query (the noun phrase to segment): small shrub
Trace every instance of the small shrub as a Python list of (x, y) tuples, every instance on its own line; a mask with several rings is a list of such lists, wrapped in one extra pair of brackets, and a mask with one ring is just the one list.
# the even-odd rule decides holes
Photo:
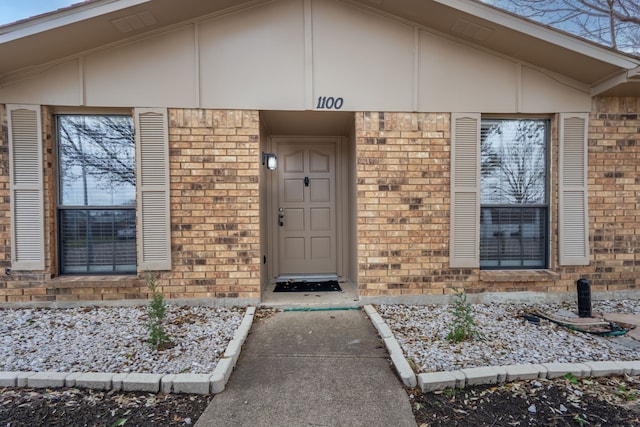
[(453, 316), (452, 325), (446, 339), (451, 342), (456, 343), (467, 340), (478, 339), (484, 339), (484, 337), (472, 315), (472, 306), (467, 300), (466, 294), (462, 291), (456, 288), (452, 288), (455, 294), (452, 314)]
[(162, 350), (167, 348), (171, 345), (171, 340), (166, 331), (165, 325), (166, 321), (166, 306), (163, 295), (158, 289), (156, 279), (151, 273), (147, 273), (146, 278), (147, 286), (151, 292), (151, 300), (147, 310), (148, 320), (146, 325), (148, 332), (148, 341), (151, 346), (157, 350)]

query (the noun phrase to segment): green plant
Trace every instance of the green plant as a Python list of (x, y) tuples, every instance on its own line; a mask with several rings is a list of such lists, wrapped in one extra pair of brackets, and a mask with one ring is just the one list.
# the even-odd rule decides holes
[(581, 417), (580, 414), (576, 414), (573, 419), (578, 425), (582, 427), (583, 426), (587, 423), (587, 420)]
[(455, 294), (452, 312), (453, 318), (450, 330), (446, 337), (448, 341), (455, 343), (467, 340), (478, 339), (484, 339), (484, 336), (480, 330), (478, 325), (473, 317), (471, 304), (467, 300), (466, 294), (462, 291), (454, 287), (452, 289)]
[(456, 394), (456, 389), (452, 388), (446, 388), (443, 390), (443, 394), (449, 399), (454, 399), (457, 393)]
[(570, 373), (566, 373), (563, 377), (565, 380), (571, 384), (577, 384), (578, 382), (577, 378), (571, 373), (569, 372)]
[(617, 394), (627, 401), (632, 401), (636, 400), (638, 396), (637, 395), (635, 390), (631, 390), (627, 389), (624, 385), (619, 385), (618, 389), (615, 394)]
[(151, 300), (147, 310), (148, 320), (146, 325), (148, 332), (148, 341), (151, 346), (157, 350), (162, 350), (168, 348), (171, 343), (171, 340), (166, 331), (165, 325), (166, 321), (166, 306), (163, 295), (158, 289), (156, 279), (149, 271), (146, 275), (146, 280), (147, 286), (151, 292)]

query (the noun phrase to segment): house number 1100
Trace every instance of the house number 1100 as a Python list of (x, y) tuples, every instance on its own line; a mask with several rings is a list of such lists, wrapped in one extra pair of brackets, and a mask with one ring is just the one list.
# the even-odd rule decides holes
[(316, 108), (319, 109), (334, 109), (338, 110), (342, 108), (344, 101), (342, 97), (337, 98), (331, 97), (318, 97), (318, 100)]

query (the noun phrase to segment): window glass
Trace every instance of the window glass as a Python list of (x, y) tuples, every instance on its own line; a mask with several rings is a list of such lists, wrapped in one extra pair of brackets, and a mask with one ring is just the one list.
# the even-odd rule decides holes
[(58, 115), (56, 121), (57, 125), (59, 201), (58, 214), (61, 271), (66, 274), (107, 273), (136, 273), (135, 184), (135, 152), (133, 122), (130, 116), (101, 115)]
[(483, 120), (481, 135), (481, 172), (482, 176), (481, 203), (486, 204), (546, 204), (546, 138), (547, 122), (543, 120)]
[(80, 273), (92, 273), (101, 274), (122, 272), (131, 273), (136, 271), (135, 218), (135, 210), (61, 209), (60, 217), (61, 254), (63, 273), (67, 274)]
[(547, 262), (548, 232), (547, 228), (548, 218), (547, 172), (548, 120), (483, 120), (481, 131), (481, 221), (480, 264), (481, 268), (546, 268)]
[(60, 204), (64, 206), (122, 206), (135, 204), (135, 151), (132, 119), (127, 116), (102, 116), (67, 115), (58, 117), (58, 145), (60, 164), (61, 199)]

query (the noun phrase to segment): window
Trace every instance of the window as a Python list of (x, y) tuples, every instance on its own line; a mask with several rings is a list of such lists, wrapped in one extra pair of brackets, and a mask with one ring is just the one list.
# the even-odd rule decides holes
[(58, 159), (58, 217), (60, 256), (60, 266), (62, 274), (111, 273), (136, 273), (136, 254), (135, 203), (136, 199), (135, 166), (135, 152), (133, 122), (131, 116), (115, 115), (57, 115), (56, 120)]
[(481, 183), (480, 196), (481, 209), (480, 214), (480, 267), (485, 269), (498, 268), (546, 268), (548, 264), (548, 214), (547, 155), (549, 124), (548, 120), (531, 120), (513, 119), (505, 120), (483, 119), (481, 123), (480, 148), (480, 179)]

